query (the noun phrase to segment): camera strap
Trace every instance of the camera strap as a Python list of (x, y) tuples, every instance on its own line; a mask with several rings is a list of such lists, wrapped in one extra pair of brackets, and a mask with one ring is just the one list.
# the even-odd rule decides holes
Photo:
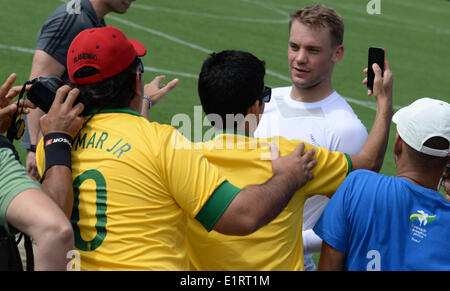
[(19, 132), (20, 123), (22, 122), (17, 122), (17, 118), (23, 113), (23, 107), (19, 106), (20, 104), (20, 100), (22, 99), (25, 92), (27, 86), (34, 83), (34, 80), (30, 80), (32, 81), (27, 81), (23, 86), (17, 100), (17, 109), (13, 116), (10, 127), (8, 128), (7, 135), (7, 139), (12, 143), (14, 139), (18, 139), (21, 137), (17, 137), (17, 133)]

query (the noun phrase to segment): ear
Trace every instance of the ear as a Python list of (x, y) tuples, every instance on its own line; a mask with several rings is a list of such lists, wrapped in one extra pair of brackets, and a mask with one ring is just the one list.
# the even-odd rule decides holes
[(394, 154), (396, 158), (402, 153), (403, 149), (403, 145), (404, 141), (401, 138), (397, 132), (396, 135), (394, 142), (394, 149), (393, 147)]
[(344, 46), (342, 45), (338, 45), (334, 50), (332, 61), (335, 63), (339, 62), (343, 57), (344, 53)]
[(135, 88), (134, 92), (135, 96), (142, 97), (143, 95), (143, 90), (144, 88), (142, 80), (142, 74), (138, 73), (136, 73)]
[(260, 102), (261, 101), (257, 100), (248, 108), (247, 113), (247, 115), (251, 114), (258, 115), (260, 114), (259, 109), (260, 106), (259, 105)]

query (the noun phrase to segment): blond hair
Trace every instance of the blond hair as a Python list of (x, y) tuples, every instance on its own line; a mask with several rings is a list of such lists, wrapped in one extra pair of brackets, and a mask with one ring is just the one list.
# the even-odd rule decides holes
[(329, 28), (330, 32), (331, 40), (332, 47), (334, 48), (343, 44), (344, 28), (344, 23), (342, 18), (335, 10), (324, 5), (318, 3), (303, 8), (290, 15), (289, 31), (291, 30), (292, 22), (296, 20), (305, 25), (311, 28)]

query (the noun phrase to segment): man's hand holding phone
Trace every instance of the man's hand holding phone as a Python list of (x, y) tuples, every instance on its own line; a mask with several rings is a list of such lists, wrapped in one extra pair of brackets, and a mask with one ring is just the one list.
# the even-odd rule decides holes
[[(390, 67), (389, 62), (385, 60), (385, 64), (384, 75), (381, 68), (376, 63), (372, 64), (372, 68), (374, 72), (373, 90), (369, 89), (368, 92), (368, 96), (374, 95), (376, 99), (384, 96), (392, 99), (393, 80), (393, 76)], [(363, 84), (367, 83), (367, 77), (363, 80)], [(367, 68), (364, 71), (366, 74), (368, 69)]]
[(389, 62), (384, 59), (385, 54), (385, 50), (383, 48), (379, 48), (371, 47), (369, 50), (369, 67), (364, 69), (364, 73), (368, 76), (362, 81), (368, 88), (368, 96), (374, 95), (377, 99), (382, 96), (385, 96), (392, 100), (393, 77), (392, 72), (390, 68)]
[(367, 81), (367, 85), (368, 89), (373, 91), (373, 87), (374, 77), (375, 77), (374, 72), (372, 68), (373, 64), (375, 63), (380, 67), (382, 72), (382, 76), (383, 76), (385, 61), (385, 49), (380, 47), (370, 47), (368, 53), (368, 64)]
[[(371, 67), (373, 71), (374, 75), (373, 82), (373, 90), (368, 88), (368, 96), (375, 96), (377, 103), (378, 108), (377, 112), (385, 112), (389, 115), (393, 114), (392, 98), (393, 82), (393, 75), (390, 66), (389, 62), (385, 60), (384, 62), (384, 72), (377, 63), (373, 63)], [(367, 85), (369, 76), (368, 76), (363, 80), (363, 84)], [(365, 68), (363, 73), (368, 74), (368, 68)]]

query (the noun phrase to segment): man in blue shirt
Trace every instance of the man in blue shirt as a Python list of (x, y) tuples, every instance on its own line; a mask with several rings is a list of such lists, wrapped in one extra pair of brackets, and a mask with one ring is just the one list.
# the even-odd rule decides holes
[(394, 144), (394, 151), (397, 170), (394, 178), (365, 170), (358, 170), (350, 174), (330, 201), (313, 231), (323, 239), (322, 250), (318, 270), (450, 270), (450, 252), (444, 251), (450, 239), (450, 229), (447, 224), (450, 219), (450, 203), (436, 189), (449, 161), (450, 145), (450, 104), (445, 102), (428, 98), (423, 98), (400, 110), (394, 115), (393, 120), (397, 127), (397, 133)]

